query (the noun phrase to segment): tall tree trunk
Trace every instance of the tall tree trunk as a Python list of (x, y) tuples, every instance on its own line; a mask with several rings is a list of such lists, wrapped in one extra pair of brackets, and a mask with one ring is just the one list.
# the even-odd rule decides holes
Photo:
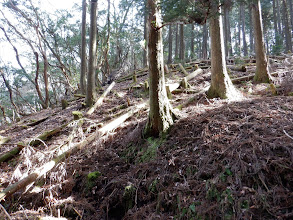
[(291, 29), (289, 21), (289, 18), (287, 4), (287, 0), (282, 0), (283, 10), (282, 9), (283, 13), (284, 26), (285, 38), (285, 43), (286, 47), (285, 51), (286, 53), (291, 52), (292, 52), (292, 48)]
[(147, 34), (148, 30), (147, 32), (147, 23), (148, 17), (147, 13), (148, 15), (146, 8), (147, 10), (147, 0), (144, 0), (145, 7), (144, 14), (144, 41), (143, 56), (143, 67), (144, 67), (148, 66), (147, 55), (147, 43), (148, 39)]
[(179, 57), (179, 24), (176, 24), (176, 30), (175, 45), (175, 59), (178, 59)]
[(293, 0), (288, 0), (290, 11), (290, 19), (291, 17), (290, 22), (291, 28), (293, 28)]
[(242, 33), (243, 46), (243, 50), (244, 56), (248, 56), (248, 51), (246, 39), (245, 23), (245, 8), (244, 3), (241, 3), (240, 8), (241, 12), (240, 10), (241, 15)]
[(96, 43), (97, 23), (97, 0), (91, 0), (91, 4), (90, 23), (90, 32), (89, 53), (89, 60), (87, 78), (87, 86), (86, 101), (86, 105), (89, 107), (93, 105), (96, 94), (95, 93), (95, 82), (96, 60), (96, 47), (97, 47)]
[(232, 5), (232, 4), (231, 0), (225, 0), (224, 3), (224, 17), (223, 15), (224, 21), (224, 33), (225, 47), (225, 51), (226, 57), (231, 56), (232, 56), (233, 52), (232, 47), (231, 33), (230, 26), (230, 12), (229, 12)]
[(252, 7), (250, 3), (249, 6), (249, 19), (250, 27), (249, 36), (250, 40), (249, 38), (250, 44), (250, 54), (253, 54), (254, 50), (254, 36), (253, 31), (252, 18), (253, 14), (252, 16)]
[(195, 36), (194, 32), (195, 26), (194, 24), (191, 24), (191, 30), (190, 45), (190, 52), (191, 50), (190, 54), (191, 52), (190, 57), (191, 59), (194, 58), (195, 54), (194, 47), (194, 40)]
[(169, 31), (168, 42), (169, 45), (168, 50), (168, 59), (167, 63), (169, 64), (172, 63), (172, 49), (173, 51), (172, 45), (173, 41), (172, 32), (172, 26), (170, 23), (169, 27)]
[(280, 10), (281, 12), (280, 1), (282, 0), (276, 0), (277, 13), (278, 27), (278, 31), (279, 35), (283, 37), (282, 30), (281, 14)]
[(208, 30), (206, 22), (203, 26), (203, 36), (202, 43), (203, 41), (202, 46), (202, 57), (203, 59), (207, 59), (208, 55), (207, 53), (208, 49)]
[(227, 71), (226, 63), (225, 58), (225, 54), (223, 34), (222, 17), (219, 12), (219, 2), (215, 1), (212, 5), (211, 11), (214, 16), (210, 19), (211, 53), (211, 84), (209, 89), (207, 93), (209, 98), (214, 98), (218, 97), (222, 98), (237, 99), (239, 94), (233, 85)]
[(278, 28), (277, 13), (276, 4), (276, 0), (273, 0), (273, 17), (274, 25), (275, 43), (275, 45), (278, 40), (277, 39), (279, 33), (278, 32)]
[(242, 47), (241, 46), (241, 9), (239, 5), (239, 9), (238, 12), (239, 10), (238, 19), (238, 25), (237, 29), (238, 27), (237, 38), (237, 45), (238, 55), (241, 56)]
[(182, 24), (180, 24), (180, 46), (179, 55), (179, 59), (182, 61), (184, 61), (185, 57), (185, 49), (184, 34), (184, 25)]
[(261, 9), (260, 0), (257, 0), (252, 3), (253, 25), (254, 27), (255, 51), (256, 55), (256, 73), (254, 79), (255, 82), (261, 82), (266, 83), (270, 82), (270, 78), (269, 74), (268, 65), (265, 49), (263, 33), (262, 17), (261, 13)]
[(81, 59), (80, 78), (80, 89), (82, 94), (86, 94), (86, 79), (85, 81), (86, 75), (87, 66), (86, 61), (86, 13), (87, 5), (86, 0), (83, 0), (82, 5), (82, 18), (81, 37)]
[(149, 90), (150, 100), (150, 109), (147, 123), (144, 132), (146, 136), (153, 136), (157, 137), (162, 133), (166, 132), (173, 123), (174, 115), (172, 108), (167, 97), (167, 94), (165, 86), (164, 71), (163, 48), (162, 40), (161, 15), (159, 6), (160, 0), (148, 0), (149, 20), (148, 19), (149, 31), (149, 42), (148, 46), (149, 52), (149, 76), (150, 86)]

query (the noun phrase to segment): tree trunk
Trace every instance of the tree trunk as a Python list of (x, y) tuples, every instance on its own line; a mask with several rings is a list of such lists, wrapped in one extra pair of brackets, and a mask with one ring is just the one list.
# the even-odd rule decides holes
[(169, 127), (173, 124), (173, 120), (175, 116), (173, 112), (172, 108), (167, 97), (167, 94), (165, 86), (164, 72), (163, 49), (162, 39), (161, 16), (159, 5), (160, 1), (158, 0), (148, 0), (149, 20), (148, 19), (149, 31), (149, 42), (148, 46), (149, 52), (149, 76), (150, 86), (149, 90), (150, 102), (150, 110), (147, 123), (144, 132), (146, 136), (152, 136), (156, 137), (163, 133), (167, 131)]
[(280, 7), (281, 9), (280, 4), (280, 0), (276, 0), (277, 12), (278, 27), (278, 32), (280, 36), (282, 36), (283, 39), (282, 29), (281, 14), (280, 9), (281, 11)]
[(249, 16), (250, 30), (249, 34), (250, 42), (250, 54), (253, 54), (254, 50), (254, 41), (253, 32), (252, 17), (252, 8), (250, 3), (249, 6)]
[(179, 55), (179, 59), (182, 61), (184, 61), (185, 57), (185, 50), (184, 35), (184, 25), (182, 24), (180, 24), (180, 46)]
[(290, 19), (291, 17), (290, 22), (291, 28), (293, 28), (293, 1), (292, 0), (288, 0), (290, 12)]
[(287, 4), (287, 0), (282, 0), (283, 10), (282, 9), (283, 13), (284, 26), (285, 38), (285, 46), (286, 44), (285, 53), (292, 52), (292, 46), (291, 31), (291, 27), (290, 27), (288, 11)]
[(226, 57), (232, 56), (233, 52), (232, 47), (231, 33), (230, 26), (230, 12), (229, 12), (232, 5), (232, 4), (231, 0), (225, 0), (224, 3), (224, 33), (225, 47), (225, 51)]
[(175, 59), (178, 59), (179, 53), (179, 35), (178, 37), (179, 33), (178, 35), (179, 29), (179, 24), (176, 24), (176, 31), (175, 46)]
[(88, 66), (87, 81), (86, 106), (87, 104), (88, 108), (94, 104), (95, 94), (95, 82), (96, 60), (96, 43), (97, 23), (97, 0), (91, 0), (91, 4), (90, 23), (90, 31), (89, 60)]
[(10, 84), (6, 78), (3, 71), (2, 70), (1, 68), (0, 70), (0, 74), (2, 77), (5, 85), (9, 92), (9, 96), (11, 104), (13, 105), (17, 114), (19, 113), (19, 109), (14, 102), (13, 98), (13, 94)]
[(172, 48), (173, 50), (172, 45), (173, 40), (172, 33), (172, 26), (170, 23), (169, 27), (169, 31), (168, 42), (169, 45), (168, 50), (168, 60), (167, 62), (168, 64), (172, 63)]
[(143, 56), (143, 67), (147, 67), (148, 66), (147, 57), (147, 43), (148, 39), (147, 34), (147, 19), (148, 21), (147, 14), (147, 0), (144, 0), (145, 4), (144, 17), (144, 41)]
[(80, 89), (82, 94), (86, 94), (86, 82), (85, 80), (87, 67), (85, 66), (87, 65), (86, 62), (86, 15), (87, 5), (86, 0), (83, 0), (82, 5), (82, 18), (81, 37), (81, 60), (80, 79)]
[(211, 11), (214, 16), (210, 20), (210, 25), (211, 47), (211, 84), (209, 89), (207, 93), (209, 98), (214, 98), (218, 97), (222, 98), (237, 99), (238, 97), (238, 93), (236, 89), (235, 89), (227, 72), (225, 57), (225, 52), (224, 45), (222, 20), (221, 15), (217, 14), (219, 9), (218, 4), (220, 3), (216, 1), (212, 5)]
[(190, 52), (191, 50), (190, 55), (191, 60), (193, 57), (194, 59), (195, 54), (194, 49), (194, 40), (195, 36), (194, 32), (195, 26), (194, 24), (191, 24), (191, 30), (190, 45)]
[(242, 34), (243, 46), (243, 50), (244, 56), (248, 56), (248, 51), (246, 39), (245, 23), (245, 7), (244, 3), (241, 3), (240, 8), (241, 18)]
[(206, 22), (203, 26), (203, 36), (202, 43), (203, 41), (202, 46), (202, 57), (203, 59), (207, 59), (208, 56), (207, 52), (208, 48), (208, 31)]
[(253, 23), (254, 29), (255, 48), (256, 58), (256, 73), (254, 79), (255, 82), (261, 82), (266, 83), (270, 82), (270, 80), (268, 68), (268, 64), (265, 49), (263, 33), (261, 9), (260, 1), (258, 0), (252, 4)]

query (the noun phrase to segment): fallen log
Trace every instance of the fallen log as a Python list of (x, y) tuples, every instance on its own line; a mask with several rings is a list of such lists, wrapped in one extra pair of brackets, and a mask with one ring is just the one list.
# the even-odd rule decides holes
[(20, 144), (21, 143), (17, 144), (17, 146), (11, 150), (1, 155), (0, 156), (0, 163), (5, 162), (9, 160), (19, 153), (25, 146), (26, 148), (26, 145)]
[(227, 69), (228, 68), (233, 71), (246, 72), (246, 70), (247, 70), (245, 65), (238, 65), (240, 66), (234, 65), (227, 65)]
[(98, 107), (101, 105), (104, 99), (111, 90), (115, 85), (115, 84), (114, 80), (110, 85), (99, 98), (94, 105), (95, 106), (93, 106), (88, 110), (87, 115), (91, 115), (96, 109)]
[(10, 196), (19, 190), (24, 188), (38, 179), (42, 177), (50, 171), (59, 163), (63, 161), (71, 155), (75, 153), (91, 143), (94, 140), (99, 137), (101, 137), (107, 133), (117, 128), (127, 119), (133, 115), (140, 110), (146, 107), (146, 102), (130, 109), (130, 111), (116, 119), (112, 121), (92, 134), (84, 140), (76, 144), (67, 146), (67, 149), (64, 149), (63, 153), (62, 153), (50, 161), (46, 163), (40, 167), (36, 169), (30, 174), (26, 177), (15, 183), (9, 186), (0, 193), (0, 202), (6, 198)]
[[(118, 83), (133, 79), (133, 73), (130, 74), (122, 77), (121, 77), (115, 81)], [(138, 77), (143, 76), (148, 74), (148, 68), (146, 68), (136, 71), (136, 77)]]
[(24, 147), (28, 145), (32, 146), (36, 146), (42, 143), (42, 141), (46, 141), (49, 138), (58, 133), (70, 123), (68, 123), (56, 128), (49, 131), (46, 131), (42, 134), (38, 136), (38, 137), (31, 141), (27, 144), (18, 143), (16, 147), (0, 155), (0, 163), (7, 161), (19, 153)]
[(182, 72), (185, 76), (188, 76), (188, 73), (182, 65), (183, 64), (179, 63), (179, 67)]
[[(249, 75), (240, 77), (232, 79), (231, 80), (233, 84), (238, 84), (244, 81), (248, 81), (253, 79), (255, 75), (256, 74), (251, 74)], [(272, 76), (278, 76), (279, 72), (275, 72), (273, 73), (269, 74)], [(284, 73), (283, 71), (282, 73)]]
[(29, 142), (30, 147), (31, 146), (35, 146), (41, 144), (42, 141), (45, 141), (54, 135), (60, 132), (63, 128), (68, 127), (66, 126), (70, 123), (65, 123), (67, 124), (61, 125), (61, 126), (48, 131), (46, 131), (33, 140)]

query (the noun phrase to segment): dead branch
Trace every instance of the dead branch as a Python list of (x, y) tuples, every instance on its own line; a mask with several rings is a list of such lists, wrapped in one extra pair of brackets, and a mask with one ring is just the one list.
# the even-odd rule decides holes
[(91, 115), (96, 109), (98, 107), (101, 105), (104, 99), (111, 90), (115, 85), (115, 82), (112, 82), (110, 85), (104, 92), (93, 106), (88, 110), (87, 115)]

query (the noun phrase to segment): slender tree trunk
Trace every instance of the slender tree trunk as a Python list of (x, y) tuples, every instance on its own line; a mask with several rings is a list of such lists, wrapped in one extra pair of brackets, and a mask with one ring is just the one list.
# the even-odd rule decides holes
[(9, 93), (9, 95), (10, 101), (13, 106), (14, 107), (17, 114), (19, 113), (19, 109), (16, 105), (13, 99), (13, 92), (12, 90), (9, 82), (6, 78), (2, 69), (0, 69), (0, 73), (4, 82), (5, 85)]
[(95, 94), (95, 82), (96, 60), (96, 49), (97, 45), (96, 44), (97, 24), (97, 0), (91, 0), (91, 4), (90, 23), (90, 33), (89, 54), (89, 60), (87, 78), (87, 86), (86, 101), (86, 105), (89, 107), (93, 105), (94, 104)]
[(245, 23), (245, 8), (244, 3), (241, 3), (240, 7), (241, 11), (240, 10), (241, 15), (242, 33), (243, 46), (243, 50), (244, 56), (248, 56), (248, 51), (246, 39)]
[(167, 63), (169, 64), (172, 63), (172, 49), (173, 51), (172, 44), (173, 40), (172, 33), (172, 26), (170, 23), (169, 27), (169, 31), (168, 42), (169, 45), (168, 50), (168, 59)]
[(81, 57), (80, 82), (80, 89), (82, 94), (86, 94), (86, 79), (85, 81), (86, 75), (86, 69), (87, 71), (86, 62), (86, 13), (87, 5), (86, 0), (83, 0), (82, 5), (82, 18), (81, 37)]
[(232, 4), (231, 0), (225, 0), (224, 3), (224, 17), (223, 15), (224, 21), (224, 33), (225, 47), (225, 51), (226, 57), (231, 56), (232, 56), (233, 53), (232, 46), (230, 22), (230, 12), (229, 12), (232, 5)]
[(179, 55), (179, 59), (182, 61), (184, 61), (185, 57), (185, 49), (184, 34), (184, 25), (182, 24), (180, 24), (180, 46)]
[(202, 57), (203, 59), (207, 59), (208, 56), (207, 52), (208, 48), (208, 31), (206, 22), (203, 26), (203, 36), (202, 43), (203, 41), (202, 46)]
[(288, 0), (290, 11), (290, 19), (291, 17), (290, 21), (291, 29), (293, 28), (293, 0)]
[[(212, 72), (211, 80), (211, 84), (207, 94), (209, 98), (214, 98), (218, 97), (222, 98), (237, 99), (239, 96), (239, 94), (233, 85), (229, 76), (227, 70), (225, 58), (225, 54), (223, 34), (222, 17), (221, 15), (214, 15), (210, 20), (210, 25), (211, 47), (211, 74)], [(219, 10), (219, 2), (215, 1), (212, 5), (211, 10), (212, 14), (216, 14)]]
[(239, 7), (238, 21), (238, 25), (237, 29), (238, 27), (237, 37), (238, 53), (239, 56), (241, 56), (242, 47), (241, 46), (241, 8)]
[(273, 17), (274, 25), (275, 43), (278, 41), (277, 38), (279, 33), (278, 32), (278, 28), (277, 13), (276, 4), (276, 0), (273, 0)]
[(143, 67), (144, 67), (148, 66), (147, 55), (147, 43), (148, 39), (147, 34), (148, 30), (147, 29), (147, 23), (148, 17), (147, 13), (148, 15), (146, 8), (147, 10), (147, 0), (145, 0), (144, 4), (145, 2), (144, 18), (144, 43), (143, 58)]
[(191, 24), (191, 30), (190, 45), (190, 50), (191, 52), (190, 57), (191, 59), (194, 58), (195, 54), (194, 47), (194, 40), (195, 36), (194, 32), (195, 26), (194, 24)]
[(150, 86), (149, 90), (150, 98), (150, 109), (147, 123), (145, 129), (145, 136), (153, 136), (157, 137), (162, 133), (166, 132), (173, 123), (174, 115), (172, 108), (167, 97), (167, 94), (165, 86), (164, 72), (163, 49), (162, 38), (161, 17), (159, 5), (160, 1), (158, 0), (148, 0), (149, 19), (148, 23), (149, 27), (149, 42), (148, 46), (149, 52), (149, 76)]
[(251, 25), (250, 26), (249, 39), (250, 37), (250, 54), (253, 54), (254, 50), (254, 36), (253, 32), (252, 17), (252, 8), (250, 3), (249, 5), (249, 21)]
[(262, 17), (261, 12), (261, 8), (260, 1), (258, 0), (253, 3), (252, 4), (253, 21), (254, 31), (255, 46), (256, 60), (256, 73), (254, 79), (255, 82), (261, 82), (266, 83), (270, 82), (270, 80), (268, 68), (268, 64), (265, 49), (263, 33)]
[(286, 44), (285, 53), (292, 52), (292, 42), (291, 29), (289, 21), (288, 9), (287, 0), (282, 0), (283, 6), (282, 10), (283, 12), (284, 27), (285, 37), (285, 46)]
[(283, 37), (282, 30), (282, 29), (281, 14), (280, 9), (281, 11), (280, 2), (278, 2), (282, 0), (276, 0), (277, 12), (278, 27), (278, 31), (279, 35)]
[(179, 33), (178, 35), (179, 29), (179, 24), (176, 24), (176, 30), (175, 45), (175, 58), (178, 59), (179, 57)]

